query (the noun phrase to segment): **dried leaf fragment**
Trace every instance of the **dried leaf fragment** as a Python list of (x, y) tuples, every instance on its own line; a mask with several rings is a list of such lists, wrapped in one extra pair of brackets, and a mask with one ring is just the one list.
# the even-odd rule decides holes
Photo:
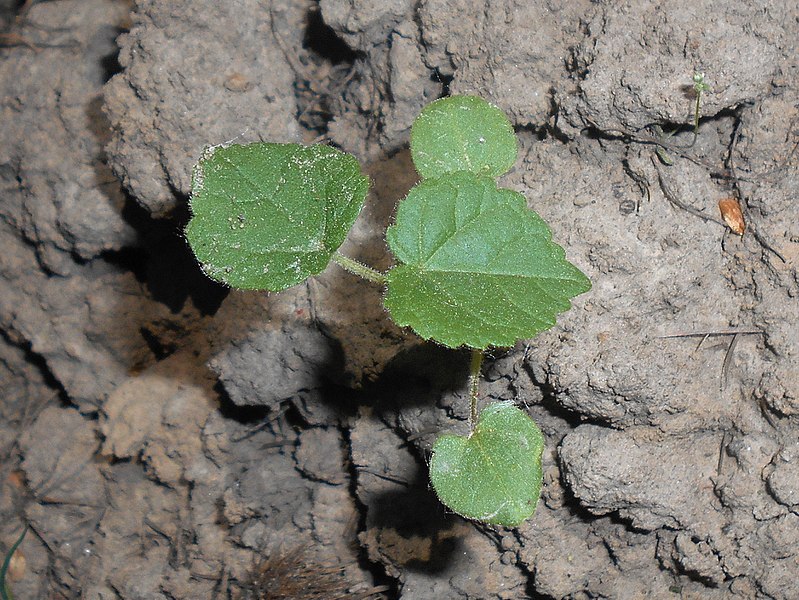
[(14, 582), (22, 580), (24, 578), (26, 570), (27, 562), (25, 557), (19, 549), (10, 558), (7, 573), (8, 580)]
[(724, 221), (733, 232), (739, 235), (743, 235), (745, 231), (746, 226), (740, 204), (736, 198), (732, 197), (720, 199), (718, 203), (721, 214)]
[(251, 83), (246, 76), (238, 72), (233, 72), (227, 76), (224, 82), (224, 87), (228, 90), (234, 92), (243, 92), (248, 91), (251, 87)]

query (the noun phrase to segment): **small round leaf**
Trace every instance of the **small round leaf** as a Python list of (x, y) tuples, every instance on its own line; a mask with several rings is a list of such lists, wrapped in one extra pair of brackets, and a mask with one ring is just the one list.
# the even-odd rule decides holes
[(186, 236), (205, 273), (214, 279), (236, 288), (278, 291), (297, 284), (325, 269), (334, 253), (344, 241), (364, 202), (370, 184), (353, 156), (324, 145), (304, 146), (297, 144), (255, 143), (207, 148), (194, 170), (191, 203), (192, 218), (186, 229)]
[(507, 172), (514, 165), (517, 155), (517, 140), (510, 122), (501, 109), (476, 96), (453, 96), (434, 101), (424, 108), (413, 124), (411, 134), (411, 153), (416, 169), (422, 178), (439, 177), (447, 173), (466, 171), (479, 175), (497, 177)]
[(498, 189), (493, 179), (460, 172), (441, 179), (423, 179), (399, 205), (395, 223), (387, 232), (387, 242), (400, 264), (388, 272), (384, 304), (399, 326), (409, 326), (420, 336), (454, 348), (461, 346), (484, 349), (490, 346), (511, 346), (519, 339), (526, 339), (554, 326), (556, 314), (570, 309), (570, 298), (591, 289), (588, 277), (566, 260), (563, 249), (551, 241), (551, 231), (543, 220), (526, 206), (525, 198), (512, 190)]
[(455, 512), (467, 518), (510, 527), (517, 526), (534, 513), (540, 494), (542, 479), (542, 456), (544, 441), (541, 431), (530, 417), (510, 403), (494, 403), (484, 410), (474, 431), (469, 437), (446, 434), (438, 438), (433, 447), (430, 465), (430, 476), (433, 487), (442, 503)]

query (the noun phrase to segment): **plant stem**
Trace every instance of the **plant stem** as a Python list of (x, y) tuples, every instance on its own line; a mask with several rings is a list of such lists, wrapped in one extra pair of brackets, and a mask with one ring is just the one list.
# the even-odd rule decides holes
[(484, 355), (482, 350), (478, 349), (472, 349), (471, 354), (469, 382), (470, 413), (469, 420), (470, 431), (473, 432), (476, 426), (478, 417), (477, 410), (477, 404), (479, 389), (480, 374)]
[(698, 90), (696, 96), (695, 108), (694, 127), (694, 134), (698, 135), (699, 124), (700, 118), (700, 104), (702, 92), (701, 90)]
[(688, 147), (693, 147), (697, 141), (700, 121), (700, 105), (702, 93), (710, 89), (704, 80), (704, 73), (695, 72), (693, 76), (694, 85), (694, 89), (696, 93), (695, 109), (694, 114), (694, 133), (692, 142)]
[(384, 274), (342, 254), (337, 251), (332, 256), (333, 261), (347, 271), (369, 281), (382, 285), (386, 283), (386, 278)]
[(690, 148), (694, 146), (698, 138), (699, 125), (700, 119), (700, 102), (702, 93), (702, 89), (697, 89), (696, 94), (695, 109), (694, 120), (694, 124), (693, 139), (688, 148)]

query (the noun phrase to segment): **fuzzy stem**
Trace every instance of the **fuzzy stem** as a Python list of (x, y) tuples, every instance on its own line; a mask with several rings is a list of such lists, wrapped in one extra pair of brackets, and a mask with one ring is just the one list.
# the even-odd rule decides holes
[(472, 349), (471, 354), (469, 382), (470, 413), (469, 420), (470, 431), (473, 432), (476, 426), (478, 417), (477, 410), (477, 404), (479, 389), (480, 374), (484, 355), (482, 350), (478, 349)]
[(693, 139), (691, 143), (688, 147), (690, 148), (694, 146), (698, 138), (698, 134), (700, 121), (700, 104), (702, 93), (702, 89), (698, 88), (696, 91), (695, 112), (694, 117), (694, 124)]
[(702, 92), (701, 89), (697, 91), (696, 98), (695, 109), (694, 128), (694, 132), (696, 136), (698, 133), (700, 117), (700, 104)]
[(693, 140), (689, 147), (691, 147), (697, 142), (700, 120), (700, 106), (702, 93), (710, 89), (704, 80), (704, 73), (694, 72), (693, 78), (694, 84), (694, 89), (696, 93), (696, 97), (694, 115), (694, 131)]
[(386, 278), (384, 274), (342, 254), (337, 251), (333, 254), (332, 259), (337, 264), (347, 271), (369, 281), (382, 285), (386, 284)]

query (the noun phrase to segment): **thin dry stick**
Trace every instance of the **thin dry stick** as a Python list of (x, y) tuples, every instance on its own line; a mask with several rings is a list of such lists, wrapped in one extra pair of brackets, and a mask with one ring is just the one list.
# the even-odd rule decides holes
[(717, 466), (717, 475), (721, 475), (723, 470), (724, 456), (725, 449), (727, 444), (727, 440), (728, 432), (724, 430), (721, 442), (719, 452), (719, 456)]
[[(249, 438), (268, 427), (272, 423), (276, 421), (286, 413), (290, 407), (287, 404), (280, 407), (276, 414), (265, 420), (240, 436), (235, 438), (231, 438), (231, 443), (237, 443)], [(286, 442), (284, 438), (279, 444), (271, 443), (273, 447), (276, 445), (283, 445), (287, 443), (294, 443), (292, 442)]]
[[(736, 125), (726, 163), (727, 168), (731, 175), (736, 195), (742, 207), (746, 208), (746, 203), (742, 201), (744, 197), (740, 184), (741, 179), (737, 176), (737, 171), (735, 163), (735, 148), (741, 136), (742, 123), (743, 116)], [(788, 264), (785, 258), (779, 251), (775, 249), (760, 231), (756, 222), (747, 215), (746, 220), (749, 226), (749, 230), (755, 238), (758, 243), (766, 250), (771, 252), (781, 260), (783, 264)]]
[(741, 335), (765, 334), (764, 330), (753, 328), (729, 328), (719, 330), (699, 332), (686, 332), (657, 336), (661, 339), (692, 337), (701, 337), (702, 339), (697, 347), (697, 350), (708, 337), (713, 336), (733, 336), (726, 352), (722, 367), (722, 371), (721, 386), (723, 391), (727, 380), (734, 350)]
[(472, 433), (477, 425), (477, 404), (479, 389), (480, 374), (484, 355), (482, 350), (472, 348), (470, 365), (469, 386), (470, 409), (469, 426)]
[(677, 195), (669, 185), (661, 168), (656, 159), (652, 156), (652, 161), (657, 171), (659, 183), (664, 195), (669, 202), (675, 206), (683, 210), (708, 222), (713, 222), (726, 227), (724, 223), (717, 219), (711, 217), (699, 210), (681, 201)]
[(405, 480), (389, 476), (370, 469), (364, 468), (358, 468), (359, 473), (366, 473), (383, 480), (388, 482), (397, 484), (409, 488), (411, 487), (411, 484)]
[(694, 351), (695, 352), (697, 352), (702, 346), (706, 340), (710, 337), (708, 333), (702, 337), (700, 341), (697, 345)]
[(8, 32), (6, 33), (0, 33), (0, 46), (14, 47), (15, 46), (25, 46), (34, 51), (35, 52), (39, 52), (40, 48), (35, 44), (20, 34), (13, 32)]
[(689, 337), (703, 337), (716, 336), (737, 335), (760, 334), (764, 334), (763, 330), (756, 328), (727, 328), (725, 329), (721, 329), (708, 331), (694, 332), (682, 332), (657, 336), (661, 339)]
[(594, 127), (598, 132), (607, 136), (611, 139), (617, 139), (627, 142), (631, 142), (640, 144), (657, 146), (674, 153), (683, 158), (684, 158), (697, 165), (706, 168), (712, 176), (720, 178), (728, 178), (726, 174), (719, 172), (716, 166), (685, 151), (686, 148), (675, 145), (658, 138), (621, 129), (602, 129), (596, 124), (589, 121), (590, 125)]
[(307, 78), (307, 70), (303, 64), (296, 58), (296, 52), (291, 49), (282, 36), (276, 26), (275, 9), (273, 0), (271, 0), (269, 5), (270, 28), (276, 42), (289, 65), (298, 77)]
[(777, 429), (777, 425), (771, 415), (771, 412), (766, 404), (764, 397), (762, 395), (758, 397), (758, 404), (762, 414), (766, 420), (773, 429)]
[(741, 333), (735, 333), (733, 335), (725, 355), (722, 368), (722, 382), (721, 380), (722, 390), (726, 386), (729, 370), (732, 360), (733, 353)]

